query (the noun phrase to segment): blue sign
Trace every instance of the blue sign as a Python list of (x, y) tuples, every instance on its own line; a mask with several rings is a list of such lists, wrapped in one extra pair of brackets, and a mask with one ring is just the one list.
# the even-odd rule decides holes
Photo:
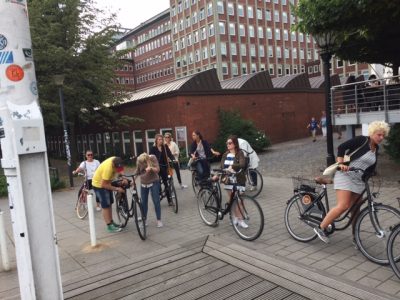
[(7, 44), (7, 40), (5, 36), (1, 34), (0, 35), (0, 50), (2, 50), (6, 48)]
[(0, 64), (10, 64), (14, 62), (13, 57), (13, 53), (10, 51), (0, 51)]

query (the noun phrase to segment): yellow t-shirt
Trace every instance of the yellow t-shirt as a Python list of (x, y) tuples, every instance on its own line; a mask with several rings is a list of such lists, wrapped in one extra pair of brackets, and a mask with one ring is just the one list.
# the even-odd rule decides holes
[(101, 188), (102, 186), (101, 187), (102, 180), (111, 180), (115, 177), (116, 173), (114, 170), (113, 163), (113, 159), (116, 157), (110, 157), (101, 163), (94, 173), (92, 180), (92, 185), (97, 188)]

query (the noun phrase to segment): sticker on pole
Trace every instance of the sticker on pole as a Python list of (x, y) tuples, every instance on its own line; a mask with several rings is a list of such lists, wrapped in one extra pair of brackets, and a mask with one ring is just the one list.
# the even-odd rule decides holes
[(19, 66), (14, 64), (15, 65), (10, 65), (6, 70), (6, 75), (8, 79), (15, 82), (20, 81), (24, 78), (24, 73), (23, 69)]
[(14, 63), (13, 57), (13, 53), (10, 51), (0, 51), (0, 64), (10, 64)]
[(23, 49), (23, 53), (26, 61), (31, 61), (33, 60), (32, 49), (28, 48), (23, 48), (22, 51)]
[(1, 34), (0, 35), (0, 50), (2, 50), (6, 48), (7, 44), (7, 40), (5, 36)]

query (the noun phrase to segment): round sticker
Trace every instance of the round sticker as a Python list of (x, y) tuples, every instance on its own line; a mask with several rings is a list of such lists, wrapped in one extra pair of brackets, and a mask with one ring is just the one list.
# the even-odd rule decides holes
[(18, 81), (22, 80), (24, 76), (24, 72), (22, 68), (19, 66), (14, 64), (7, 67), (6, 71), (6, 75), (9, 80), (14, 81)]
[(5, 36), (1, 34), (0, 35), (0, 50), (2, 50), (6, 48), (7, 44), (7, 40)]

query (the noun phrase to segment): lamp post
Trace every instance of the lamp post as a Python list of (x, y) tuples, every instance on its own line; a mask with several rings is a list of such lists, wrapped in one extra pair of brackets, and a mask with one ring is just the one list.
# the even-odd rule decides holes
[(63, 86), (65, 75), (61, 74), (59, 75), (54, 75), (54, 81), (57, 87), (58, 87), (60, 102), (61, 113), (63, 126), (63, 135), (65, 148), (66, 152), (68, 169), (68, 173), (70, 185), (70, 187), (74, 187), (72, 172), (72, 161), (71, 156), (69, 139), (68, 134), (66, 118), (65, 112), (64, 99), (62, 88)]
[(331, 93), (330, 92), (331, 87), (330, 76), (330, 61), (332, 57), (332, 49), (335, 44), (336, 35), (332, 32), (328, 32), (324, 33), (318, 34), (313, 35), (320, 50), (320, 55), (322, 59), (323, 63), (323, 71), (325, 79), (325, 105), (326, 115), (327, 137), (327, 156), (326, 160), (328, 166), (335, 162), (335, 158), (333, 148), (333, 141), (332, 118)]

